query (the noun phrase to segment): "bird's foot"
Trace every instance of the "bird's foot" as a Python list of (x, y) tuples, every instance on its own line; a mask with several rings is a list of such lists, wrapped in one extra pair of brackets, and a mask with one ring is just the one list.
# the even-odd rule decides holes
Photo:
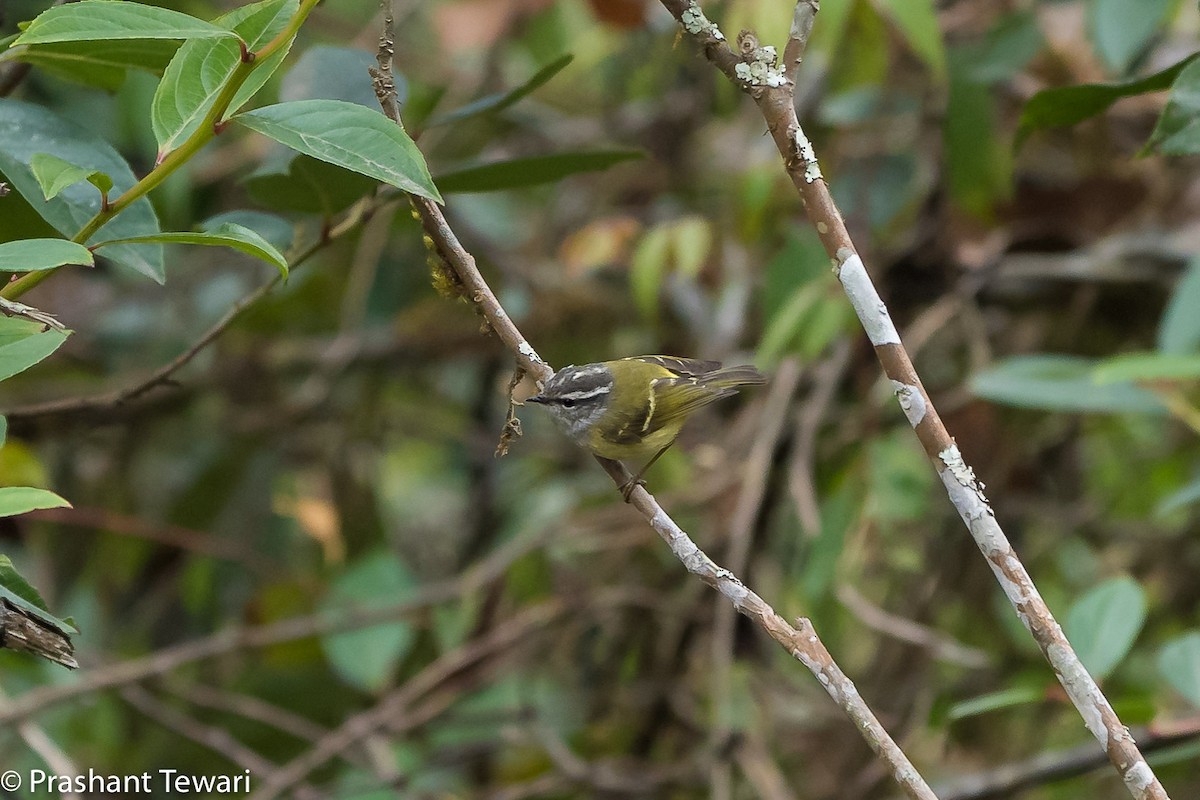
[(646, 486), (646, 481), (639, 477), (630, 480), (621, 486), (620, 490), (623, 496), (624, 500), (627, 504), (631, 502), (631, 496), (636, 487), (641, 486)]

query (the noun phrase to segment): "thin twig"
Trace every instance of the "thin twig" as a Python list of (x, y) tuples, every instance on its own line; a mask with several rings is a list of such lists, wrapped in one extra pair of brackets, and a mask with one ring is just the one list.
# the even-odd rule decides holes
[(835, 259), (836, 273), (871, 342), (904, 411), (945, 486), (949, 496), (1023, 623), (1030, 631), (1090, 731), (1104, 749), (1136, 800), (1167, 800), (1166, 793), (1123, 724), (1074, 651), (997, 522), (982, 489), (938, 415), (861, 260), (823, 176), (812, 145), (799, 123), (794, 105), (793, 84), (776, 65), (770, 48), (746, 47), (753, 35), (739, 36), (739, 53), (732, 50), (717, 25), (707, 19), (696, 0), (659, 0), (681, 24), (686, 35), (702, 49), (706, 58), (755, 101), (784, 161), (784, 165), (828, 254)]

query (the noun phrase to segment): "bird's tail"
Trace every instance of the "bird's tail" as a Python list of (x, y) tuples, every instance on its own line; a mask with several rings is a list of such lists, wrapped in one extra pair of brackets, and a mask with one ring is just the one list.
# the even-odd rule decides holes
[(742, 386), (766, 384), (766, 376), (749, 364), (718, 369), (704, 374), (701, 379), (702, 383), (707, 386), (719, 388), (733, 388)]

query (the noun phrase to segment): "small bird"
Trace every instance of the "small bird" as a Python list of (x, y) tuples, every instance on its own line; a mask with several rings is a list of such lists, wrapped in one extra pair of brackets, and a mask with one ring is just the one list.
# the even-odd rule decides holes
[(695, 411), (719, 399), (735, 394), (738, 387), (764, 384), (767, 378), (751, 365), (722, 368), (721, 363), (653, 354), (564, 368), (545, 381), (541, 392), (527, 401), (545, 406), (559, 426), (578, 444), (600, 456), (611, 459), (650, 459), (621, 489), (627, 503), (636, 485), (645, 485), (642, 476), (675, 441), (687, 418)]

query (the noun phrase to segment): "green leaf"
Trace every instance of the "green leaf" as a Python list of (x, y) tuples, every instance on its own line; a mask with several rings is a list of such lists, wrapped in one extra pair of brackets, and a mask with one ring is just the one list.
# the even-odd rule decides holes
[(0, 415), (0, 447), (3, 447), (6, 441), (7, 433), (7, 419)]
[(999, 19), (978, 46), (965, 45), (955, 48), (951, 61), (959, 65), (958, 70), (962, 77), (973, 82), (989, 85), (1009, 80), (1021, 71), (1029, 61), (1033, 59), (1043, 46), (1044, 41), (1036, 14), (1029, 10), (1007, 13)]
[(202, 231), (211, 232), (228, 223), (233, 223), (255, 232), (283, 254), (292, 247), (295, 237), (295, 230), (291, 222), (277, 215), (253, 210), (233, 210), (218, 214), (200, 223), (197, 227)]
[(1084, 665), (1096, 680), (1102, 680), (1125, 658), (1141, 630), (1145, 620), (1145, 598), (1143, 590), (1133, 579), (1124, 576), (1105, 581), (1080, 597), (1069, 610), (1064, 621), (1064, 631)]
[[(94, 187), (76, 183), (65, 188), (52, 199), (44, 201), (41, 186), (29, 166), (36, 154), (47, 153), (65, 161), (110, 176), (116, 192), (124, 192), (137, 182), (130, 167), (111, 145), (94, 133), (39, 106), (10, 99), (0, 99), (0, 171), (41, 217), (66, 237), (72, 237), (100, 211), (101, 199)], [(88, 242), (157, 233), (159, 228), (155, 213), (148, 199), (141, 198), (103, 226)], [(129, 245), (110, 249), (106, 256), (161, 283), (164, 277), (161, 247), (149, 245)], [(96, 2), (111, 2), (115, 0), (90, 0)]]
[(29, 487), (0, 487), (0, 517), (10, 517), (41, 509), (65, 507), (71, 506), (68, 502), (54, 493), (47, 490)]
[(79, 2), (49, 8), (34, 19), (16, 41), (13, 46), (57, 42), (74, 42), (99, 40), (228, 38), (237, 36), (232, 31), (176, 11), (149, 5), (121, 0), (83, 0)]
[(632, 255), (630, 267), (630, 279), (631, 291), (635, 305), (645, 319), (657, 319), (658, 307), (658, 299), (666, 270), (670, 247), (669, 230), (664, 226), (656, 226), (647, 232), (638, 243)]
[(1113, 71), (1123, 73), (1128, 69), (1134, 58), (1143, 52), (1151, 38), (1164, 21), (1175, 0), (1090, 0), (1088, 19), (1091, 38), (1098, 54)]
[(1200, 707), (1200, 631), (1194, 631), (1175, 639), (1165, 645), (1160, 652), (1158, 659), (1158, 668), (1163, 677), (1182, 695), (1195, 706)]
[(938, 76), (944, 76), (946, 69), (946, 56), (942, 37), (933, 0), (885, 0), (885, 5), (888, 9), (892, 18), (915, 53), (930, 66), (931, 70)]
[[(308, 48), (295, 62), (283, 78), (280, 89), (280, 100), (285, 102), (312, 99), (325, 99), (346, 101), (372, 108), (378, 108), (378, 101), (370, 82), (368, 69), (379, 69), (374, 54), (363, 49), (323, 45), (317, 45)], [(407, 82), (398, 76), (393, 76), (399, 102), (403, 105), (407, 92)]]
[(426, 127), (433, 127), (461, 121), (471, 117), (498, 112), (513, 105), (546, 83), (573, 61), (573, 55), (568, 54), (562, 56), (538, 70), (530, 79), (520, 86), (510, 91), (486, 96), (429, 121)]
[[(197, 129), (220, 93), (241, 63), (241, 52), (238, 42), (227, 39), (198, 39), (186, 42), (171, 61), (155, 93), (151, 109), (151, 121), (161, 157), (175, 149)], [(266, 0), (240, 7), (217, 19), (221, 25), (236, 31), (252, 52), (273, 39), (286, 28), (294, 10), (292, 0)], [(261, 63), (255, 63), (254, 70), (232, 100), (226, 115), (234, 112), (261, 88), (286, 55), (288, 48), (283, 48)]]
[(1150, 352), (1124, 354), (1099, 361), (1093, 371), (1093, 379), (1098, 384), (1132, 383), (1193, 380), (1200, 377), (1200, 354), (1193, 355)]
[(1159, 72), (1143, 78), (1116, 83), (1092, 84), (1053, 88), (1038, 92), (1026, 103), (1020, 118), (1014, 144), (1018, 149), (1032, 132), (1043, 129), (1070, 126), (1103, 112), (1117, 101), (1126, 97), (1166, 90), (1195, 58), (1195, 54)]
[(1091, 376), (1096, 363), (1090, 359), (1053, 355), (1031, 355), (1006, 359), (972, 378), (971, 389), (977, 396), (996, 402), (1019, 407), (1054, 411), (1077, 412), (1122, 412), (1163, 413), (1165, 408), (1157, 396), (1148, 390), (1126, 384), (1097, 385)]
[(283, 158), (271, 158), (246, 179), (246, 190), (258, 202), (275, 210), (304, 213), (318, 213), (326, 217), (331, 217), (374, 190), (378, 183), (373, 179), (326, 162), (288, 150), (280, 149)]
[(35, 322), (14, 318), (0, 317), (0, 380), (4, 380), (29, 368), (47, 357), (60, 347), (67, 337), (67, 333), (56, 329), (43, 330), (43, 326)]
[(553, 155), (510, 160), (456, 171), (439, 176), (434, 183), (445, 193), (466, 192), (483, 192), (521, 188), (556, 181), (573, 174), (603, 170), (621, 162), (645, 157), (641, 151), (631, 150), (616, 151), (586, 151), (562, 153)]
[(74, 264), (90, 266), (95, 265), (92, 253), (84, 246), (62, 239), (28, 239), (9, 242), (0, 244), (0, 272), (10, 272), (17, 273), (53, 269), (63, 265)]
[(956, 721), (990, 712), (1037, 702), (1045, 698), (1045, 689), (1037, 686), (1020, 686), (989, 693), (954, 704), (947, 712), (947, 721)]
[[(385, 686), (416, 637), (411, 624), (404, 621), (384, 623), (355, 631), (327, 636), (321, 640), (322, 647), (333, 668), (346, 683), (366, 691), (378, 691)], [(320, 606), (327, 613), (367, 610), (395, 603), (412, 594), (418, 583), (409, 570), (392, 554), (383, 552), (360, 560), (334, 581), (330, 593)]]
[(166, 232), (144, 236), (102, 242), (94, 245), (95, 250), (113, 245), (151, 243), (166, 243), (229, 247), (269, 263), (276, 267), (286, 279), (288, 272), (288, 264), (283, 255), (273, 246), (254, 231), (234, 223), (226, 223), (211, 231), (195, 232)]
[(68, 622), (51, 615), (39, 592), (20, 575), (13, 565), (9, 557), (5, 555), (0, 555), (0, 596), (18, 606), (39, 620), (64, 634), (78, 634), (77, 630)]
[(1157, 517), (1165, 517), (1180, 509), (1194, 504), (1200, 500), (1200, 477), (1170, 494), (1159, 502), (1154, 509)]
[(960, 59), (956, 57), (951, 74), (947, 110), (943, 124), (950, 195), (959, 206), (977, 217), (985, 219), (989, 217), (995, 204), (1008, 195), (1012, 180), (1013, 158), (1006, 145), (1002, 145), (995, 133), (997, 128), (992, 93), (987, 86), (964, 77), (960, 70)]
[(1160, 152), (1169, 155), (1184, 155), (1200, 152), (1200, 61), (1193, 61), (1185, 67), (1171, 85), (1171, 93), (1166, 107), (1160, 117), (1144, 149), (1148, 151), (1156, 146)]
[(1200, 306), (1200, 257), (1195, 257), (1172, 293), (1160, 323), (1157, 339), (1157, 347), (1162, 352), (1179, 354), (1200, 352), (1200, 314), (1195, 313)]
[(234, 120), (299, 152), (387, 183), (408, 192), (440, 202), (441, 198), (430, 176), (423, 156), (403, 129), (380, 113), (356, 104), (333, 100), (306, 100), (278, 104), (237, 115)]
[(12, 53), (12, 58), (31, 65), (63, 79), (111, 91), (118, 89), (124, 82), (130, 69), (138, 69), (160, 76), (179, 47), (178, 40), (115, 40), (42, 44), (20, 48)]
[(86, 180), (103, 193), (109, 192), (113, 186), (111, 178), (105, 173), (79, 166), (53, 155), (46, 153), (33, 154), (30, 164), (31, 171), (41, 187), (45, 200), (51, 200), (67, 187)]

